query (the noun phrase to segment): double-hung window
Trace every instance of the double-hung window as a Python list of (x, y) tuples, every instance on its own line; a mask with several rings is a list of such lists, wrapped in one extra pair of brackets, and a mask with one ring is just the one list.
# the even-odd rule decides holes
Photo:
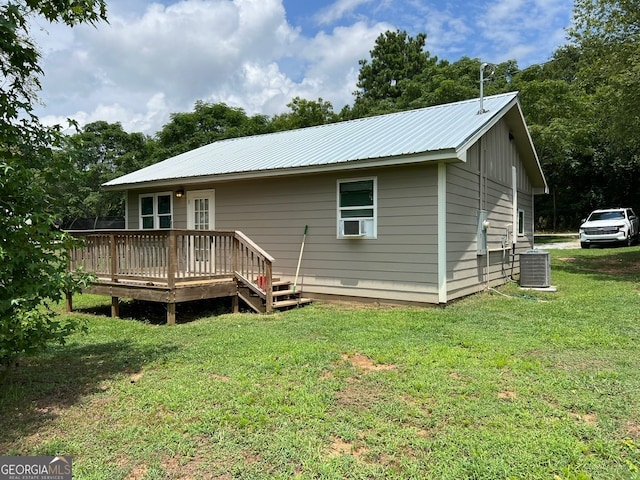
[(172, 196), (170, 192), (167, 193), (147, 194), (140, 195), (140, 227), (143, 229), (167, 229), (172, 227)]
[(337, 187), (337, 198), (338, 238), (377, 238), (377, 179), (373, 177), (350, 180), (339, 180)]

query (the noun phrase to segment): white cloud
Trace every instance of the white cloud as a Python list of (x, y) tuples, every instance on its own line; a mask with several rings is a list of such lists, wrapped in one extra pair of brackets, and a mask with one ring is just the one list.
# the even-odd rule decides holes
[[(119, 16), (117, 7), (108, 24), (101, 24), (96, 28), (83, 26), (74, 29), (72, 40), (61, 43), (59, 48), (46, 51), (44, 68), (47, 73), (43, 84), (49, 103), (70, 112), (81, 100), (86, 105), (93, 105), (93, 111), (77, 116), (92, 119), (99, 115), (106, 120), (121, 114), (125, 119), (122, 124), (150, 125), (151, 133), (162, 126), (152, 121), (166, 121), (166, 115), (149, 113), (148, 102), (159, 93), (166, 99), (164, 107), (176, 111), (188, 111), (196, 100), (223, 96), (220, 92), (231, 91), (243, 84), (248, 65), (255, 65), (269, 73), (273, 72), (269, 65), (286, 53), (297, 38), (297, 33), (286, 22), (281, 2), (276, 0), (186, 0), (169, 6), (152, 4), (139, 16)], [(44, 110), (46, 118), (56, 118), (60, 114)], [(234, 94), (241, 96), (239, 88)]]
[[(437, 2), (433, 0), (337, 0), (318, 12), (313, 11), (316, 1), (295, 5), (296, 17), (304, 23), (299, 26), (288, 24), (283, 3), (304, 0), (180, 0), (109, 0), (109, 24), (70, 28), (35, 21), (33, 32), (42, 49), (44, 76), (42, 97), (47, 106), (37, 112), (46, 123), (63, 122), (68, 115), (83, 123), (97, 120), (120, 121), (126, 130), (153, 134), (169, 120), (170, 113), (191, 111), (196, 100), (220, 102), (243, 108), (250, 114), (259, 113), (272, 115), (286, 111), (286, 105), (295, 96), (313, 100), (319, 97), (331, 102), (336, 110), (352, 103), (359, 70), (358, 60), (368, 58), (378, 36), (386, 30), (405, 30), (411, 35), (427, 32), (427, 50), (441, 58), (456, 60), (462, 56), (478, 57), (494, 63), (515, 57), (522, 66), (546, 60), (562, 42), (572, 4), (572, 0), (498, 0), (494, 2)], [(305, 21), (312, 18), (319, 23), (310, 27)]]
[(449, 58), (449, 57), (474, 56), (474, 53), (466, 50), (467, 41), (473, 34), (472, 28), (466, 23), (466, 20), (447, 11), (440, 11), (432, 9), (426, 11), (424, 25), (421, 30), (427, 34), (426, 48), (430, 53)]
[(309, 42), (304, 53), (311, 63), (306, 81), (309, 84), (313, 82), (320, 83), (326, 92), (331, 92), (330, 95), (314, 95), (314, 99), (320, 96), (332, 102), (336, 111), (353, 101), (353, 91), (355, 90), (359, 69), (358, 60), (370, 58), (369, 51), (373, 48), (376, 39), (381, 33), (393, 28), (390, 24), (380, 23), (370, 26), (363, 22), (359, 22), (347, 27), (338, 27), (329, 33), (321, 32)]
[[(190, 111), (196, 100), (225, 103), (245, 109), (248, 114), (259, 113), (273, 115), (287, 110), (286, 104), (295, 96), (311, 99), (321, 97), (332, 102), (337, 110), (351, 101), (357, 78), (358, 60), (367, 57), (378, 35), (393, 26), (381, 22), (369, 27), (363, 22), (318, 33), (314, 38), (303, 38), (298, 30), (287, 23), (281, 2), (277, 0), (184, 0), (168, 6), (153, 4), (138, 15), (123, 15), (117, 3), (108, 25), (102, 24), (98, 28), (78, 27), (69, 38), (47, 52), (45, 67), (47, 74), (44, 84), (48, 101), (56, 110), (44, 109), (43, 120), (53, 122), (70, 115), (82, 124), (97, 120), (120, 121), (125, 129), (153, 133), (169, 120), (169, 113)], [(286, 71), (287, 63), (296, 66), (294, 71)]]
[[(477, 23), (485, 50), (493, 50), (495, 58), (489, 60), (502, 61), (509, 59), (516, 59), (523, 65), (534, 62), (544, 62), (560, 44), (564, 38), (564, 28), (568, 25), (572, 4), (571, 0), (536, 0), (532, 1), (518, 0), (499, 0), (487, 8), (486, 14), (480, 17)], [(545, 56), (541, 57), (539, 52), (545, 52)]]
[(331, 24), (341, 19), (346, 15), (354, 12), (358, 7), (372, 2), (372, 0), (337, 0), (336, 2), (318, 12), (315, 17), (317, 22), (321, 25)]

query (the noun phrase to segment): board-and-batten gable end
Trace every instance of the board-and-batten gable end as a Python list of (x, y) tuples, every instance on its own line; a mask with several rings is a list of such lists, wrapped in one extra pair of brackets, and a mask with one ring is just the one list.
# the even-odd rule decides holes
[[(474, 145), (490, 130), (500, 121), (504, 120), (509, 129), (509, 140), (514, 142), (522, 163), (532, 186), (534, 194), (548, 194), (548, 187), (542, 169), (519, 102), (517, 96), (499, 112), (494, 112), (489, 121), (480, 129), (467, 139), (460, 147), (457, 155), (463, 162), (467, 162), (467, 154), (470, 148)], [(478, 115), (491, 115), (492, 111), (486, 111), (483, 113), (478, 113)]]

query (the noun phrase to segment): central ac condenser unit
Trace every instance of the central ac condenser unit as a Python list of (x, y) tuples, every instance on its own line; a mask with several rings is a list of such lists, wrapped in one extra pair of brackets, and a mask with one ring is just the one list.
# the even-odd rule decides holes
[(520, 287), (543, 288), (551, 287), (551, 279), (550, 256), (548, 252), (539, 250), (530, 250), (525, 253), (520, 254)]

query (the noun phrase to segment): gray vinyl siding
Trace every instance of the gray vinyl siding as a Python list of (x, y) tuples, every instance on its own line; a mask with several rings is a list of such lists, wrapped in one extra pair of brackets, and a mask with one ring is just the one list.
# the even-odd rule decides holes
[[(447, 173), (447, 276), (448, 300), (481, 291), (486, 287), (487, 256), (477, 254), (477, 213), (479, 209), (487, 210), (490, 224), (488, 235), (490, 285), (494, 286), (506, 282), (510, 276), (519, 274), (518, 254), (533, 247), (533, 190), (519, 158), (515, 145), (509, 140), (509, 129), (502, 120), (485, 134), (479, 142), (469, 149), (466, 164), (448, 164)], [(518, 237), (515, 258), (511, 254), (511, 250), (502, 250), (503, 238), (507, 239), (507, 245), (511, 247), (511, 227), (517, 229), (517, 225), (513, 226), (512, 193), (512, 166), (516, 166), (518, 190), (518, 208), (525, 212), (525, 236)], [(484, 192), (481, 191), (481, 167), (486, 173), (484, 181)]]
[[(305, 225), (309, 226), (298, 283), (306, 294), (338, 295), (400, 301), (437, 303), (437, 165), (415, 165), (362, 171), (307, 175), (205, 184), (192, 189), (215, 189), (215, 222), (217, 230), (240, 230), (276, 259), (273, 267), (274, 275), (286, 279), (294, 278)], [(337, 180), (377, 177), (377, 239), (337, 239)], [(174, 228), (186, 228), (186, 196), (174, 201)], [(138, 226), (138, 192), (130, 194), (129, 223), (131, 229)]]
[(174, 194), (178, 187), (173, 189), (170, 188), (131, 190), (127, 192), (126, 205), (126, 224), (128, 229), (136, 229), (140, 228), (140, 223), (139, 212), (140, 202), (139, 198), (141, 194), (158, 193), (163, 192), (172, 193), (172, 228), (186, 228), (187, 224), (186, 215), (186, 195), (179, 199)]
[[(192, 190), (215, 189), (215, 227), (219, 230), (240, 230), (276, 258), (273, 268), (275, 276), (293, 281), (305, 225), (309, 225), (298, 285), (306, 294), (335, 295), (394, 301), (438, 303), (438, 165), (425, 163), (412, 165), (340, 172), (206, 183), (187, 186)], [(481, 291), (486, 287), (486, 255), (477, 256), (477, 213), (479, 209), (487, 210), (490, 226), (488, 238), (489, 256), (490, 286), (498, 285), (519, 274), (518, 254), (533, 247), (533, 189), (521, 162), (514, 142), (510, 141), (507, 123), (502, 119), (467, 151), (466, 162), (446, 164), (447, 301)], [(377, 239), (337, 239), (337, 181), (377, 178)], [(525, 235), (518, 238), (516, 255), (501, 249), (508, 226), (513, 223), (512, 198), (512, 166), (517, 166), (518, 208), (525, 212)], [(135, 190), (128, 193), (128, 226), (133, 229), (139, 226), (139, 194), (150, 191)], [(179, 199), (173, 195), (173, 227), (187, 228), (186, 195)], [(511, 245), (510, 235), (506, 244)]]

